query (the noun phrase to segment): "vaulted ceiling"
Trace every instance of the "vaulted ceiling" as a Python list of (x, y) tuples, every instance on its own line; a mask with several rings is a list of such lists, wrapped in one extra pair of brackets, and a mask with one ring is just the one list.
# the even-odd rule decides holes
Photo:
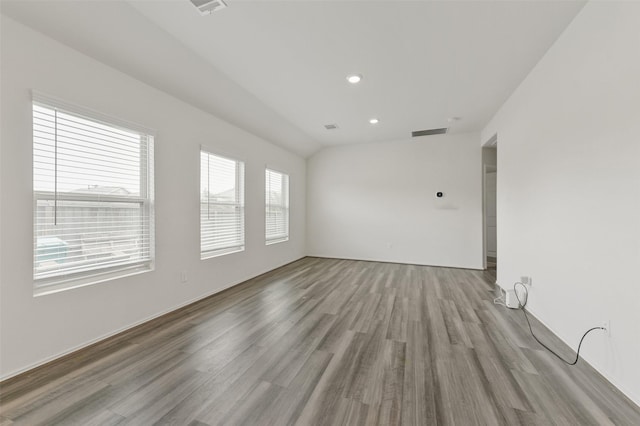
[[(1, 12), (105, 63), (298, 154), (306, 157), (324, 146), (405, 139), (415, 130), (449, 127), (452, 133), (480, 130), (516, 88), (584, 5), (584, 1), (259, 1), (227, 0), (228, 8), (202, 17), (189, 0), (139, 1), (4, 1)], [(346, 82), (348, 74), (362, 74), (363, 80), (355, 86)], [(336, 124), (339, 128), (327, 131), (325, 124)], [(376, 125), (368, 123), (374, 117), (380, 120)]]

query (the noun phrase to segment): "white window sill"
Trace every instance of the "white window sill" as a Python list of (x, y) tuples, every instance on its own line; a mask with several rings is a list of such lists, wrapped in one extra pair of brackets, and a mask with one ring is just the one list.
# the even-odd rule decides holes
[(242, 246), (240, 247), (236, 247), (201, 253), (201, 260), (204, 260), (217, 257), (223, 256), (229, 254), (240, 252), (244, 251), (246, 247)]
[(42, 282), (34, 281), (34, 297), (42, 296), (101, 283), (107, 281), (128, 277), (152, 271), (154, 270), (153, 264), (146, 264), (133, 267), (124, 268), (107, 272), (97, 272), (89, 275), (85, 274), (75, 278), (59, 278), (54, 281), (49, 280)]
[(283, 238), (266, 241), (266, 245), (271, 245), (288, 241), (289, 239), (288, 235), (287, 237), (283, 237)]

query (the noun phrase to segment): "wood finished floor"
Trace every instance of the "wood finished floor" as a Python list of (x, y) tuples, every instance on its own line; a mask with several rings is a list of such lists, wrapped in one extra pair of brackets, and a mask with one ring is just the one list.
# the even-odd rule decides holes
[[(79, 425), (152, 424), (203, 425), (233, 424), (260, 425), (579, 425), (640, 425), (640, 410), (583, 362), (573, 368), (565, 366), (537, 346), (523, 326), (521, 314), (492, 304), (493, 277), (488, 272), (331, 259), (306, 258), (235, 287), (20, 378), (6, 381), (1, 388), (0, 425), (75, 424)], [(568, 355), (567, 348), (535, 322), (543, 337)]]

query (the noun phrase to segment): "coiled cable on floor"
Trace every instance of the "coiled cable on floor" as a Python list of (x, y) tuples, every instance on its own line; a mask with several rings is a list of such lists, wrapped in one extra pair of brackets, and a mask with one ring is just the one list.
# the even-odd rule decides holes
[[(528, 289), (524, 284), (520, 282), (516, 282), (513, 287), (515, 295), (518, 301), (519, 308), (523, 313), (525, 318), (530, 332), (534, 339), (542, 346), (563, 362), (568, 365), (573, 366), (577, 364), (579, 357), (581, 346), (586, 336), (591, 332), (598, 329), (605, 330), (607, 329), (603, 327), (594, 327), (590, 329), (585, 332), (580, 340), (576, 354), (576, 358), (573, 362), (569, 362), (563, 358), (541, 341), (534, 333), (525, 308), (528, 300)], [(520, 286), (524, 289), (524, 304), (521, 300), (518, 294), (517, 287)]]

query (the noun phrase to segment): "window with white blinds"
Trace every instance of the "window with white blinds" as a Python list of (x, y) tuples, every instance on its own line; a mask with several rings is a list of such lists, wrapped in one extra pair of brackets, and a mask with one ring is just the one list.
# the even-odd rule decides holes
[(280, 242), (288, 240), (289, 236), (289, 175), (272, 170), (266, 169), (265, 178), (265, 194), (266, 210), (265, 214), (266, 238), (266, 243), (268, 244)]
[(244, 250), (244, 163), (242, 162), (223, 157), (201, 150), (200, 219), (201, 259)]
[(33, 107), (33, 177), (34, 199), (34, 280), (36, 289), (62, 288), (100, 281), (151, 269), (154, 255), (153, 236), (153, 137), (148, 134), (128, 129), (83, 112), (79, 113), (34, 96)]

